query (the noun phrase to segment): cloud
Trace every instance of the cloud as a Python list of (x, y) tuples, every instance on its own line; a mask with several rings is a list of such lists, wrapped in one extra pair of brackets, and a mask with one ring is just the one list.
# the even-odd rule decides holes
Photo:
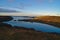
[(42, 12), (35, 12), (33, 13), (37, 16), (42, 16), (46, 15), (53, 16), (60, 16), (60, 14), (56, 12), (54, 12), (44, 11)]
[(20, 9), (12, 8), (4, 7), (0, 7), (0, 12), (21, 12), (21, 10)]
[(0, 8), (0, 12), (16, 12), (18, 11), (12, 10), (4, 9)]

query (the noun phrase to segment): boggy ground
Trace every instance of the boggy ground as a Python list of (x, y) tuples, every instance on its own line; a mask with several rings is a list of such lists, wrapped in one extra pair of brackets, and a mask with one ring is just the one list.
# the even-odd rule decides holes
[[(1, 27), (0, 25), (0, 40), (60, 40), (60, 34), (56, 33), (47, 33), (39, 31), (37, 31), (31, 28), (32, 29), (28, 29), (23, 27), (15, 27), (17, 26), (13, 27), (9, 24), (0, 23)], [(1, 24), (2, 24), (2, 25), (1, 26)]]
[[(23, 27), (19, 27), (15, 26), (13, 27), (12, 25), (4, 23), (2, 23), (6, 21), (3, 20), (9, 21), (8, 20), (3, 18), (2, 17), (3, 21), (0, 19), (2, 22), (1, 21), (0, 24), (0, 40), (60, 40), (60, 34), (56, 33), (49, 33), (38, 31), (35, 30), (31, 28), (29, 29)], [(8, 18), (11, 20), (9, 16)]]

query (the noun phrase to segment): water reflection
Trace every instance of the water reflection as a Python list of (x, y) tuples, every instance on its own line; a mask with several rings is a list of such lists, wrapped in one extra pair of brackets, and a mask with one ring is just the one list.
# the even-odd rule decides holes
[(13, 20), (8, 22), (3, 22), (6, 23), (10, 24), (14, 27), (15, 26), (19, 27), (32, 28), (33, 28), (38, 31), (47, 32), (55, 32), (60, 33), (60, 28), (55, 27), (50, 25), (40, 23), (32, 22), (34, 23), (30, 22), (18, 21), (13, 21), (16, 20), (21, 19), (17, 17), (18, 18), (14, 17), (13, 16), (14, 19)]

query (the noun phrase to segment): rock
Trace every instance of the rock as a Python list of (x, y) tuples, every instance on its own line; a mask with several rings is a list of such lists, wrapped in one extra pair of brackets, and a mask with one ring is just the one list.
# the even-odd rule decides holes
[(0, 22), (2, 22), (9, 21), (13, 19), (11, 16), (0, 16)]

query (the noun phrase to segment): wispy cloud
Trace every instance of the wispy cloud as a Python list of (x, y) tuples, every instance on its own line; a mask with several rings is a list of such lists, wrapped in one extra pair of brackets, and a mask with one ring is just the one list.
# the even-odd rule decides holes
[[(3, 11), (5, 10), (7, 13), (9, 10), (12, 11), (21, 12), (21, 10), (16, 8), (12, 8), (6, 7), (0, 7), (0, 11), (4, 12)], [(8, 11), (6, 11), (6, 10), (7, 10)]]

